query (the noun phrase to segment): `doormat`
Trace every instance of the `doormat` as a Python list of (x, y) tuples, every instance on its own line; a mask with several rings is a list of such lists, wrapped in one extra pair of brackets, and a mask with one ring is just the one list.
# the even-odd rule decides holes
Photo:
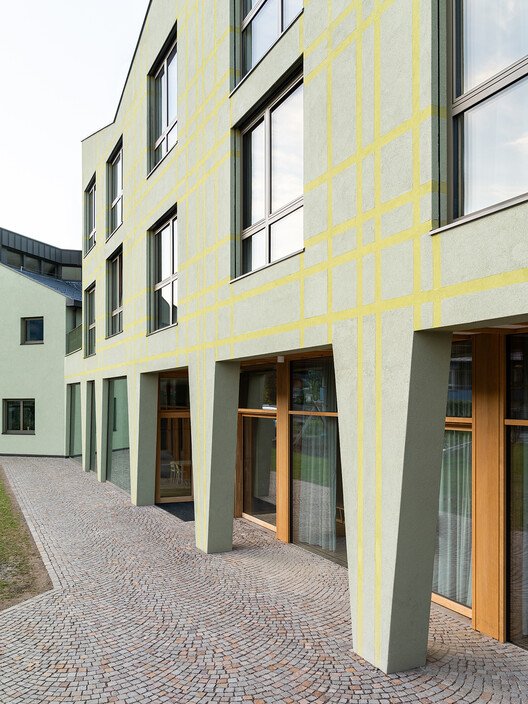
[(158, 504), (158, 507), (168, 512), (179, 519), (186, 522), (190, 522), (195, 520), (194, 511), (194, 502), (176, 502), (170, 503)]

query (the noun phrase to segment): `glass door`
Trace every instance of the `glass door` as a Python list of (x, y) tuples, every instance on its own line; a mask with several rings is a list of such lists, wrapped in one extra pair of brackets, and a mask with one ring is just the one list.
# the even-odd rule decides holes
[(506, 425), (509, 502), (508, 548), (509, 552), (508, 597), (508, 640), (528, 650), (528, 334), (519, 334), (508, 337), (507, 360), (508, 392)]
[(271, 526), (276, 526), (276, 417), (260, 417), (242, 416), (243, 430), (243, 515), (255, 518)]
[(165, 503), (193, 501), (192, 449), (188, 378), (177, 371), (160, 377), (159, 384), (158, 439), (158, 447), (156, 489), (156, 503)]

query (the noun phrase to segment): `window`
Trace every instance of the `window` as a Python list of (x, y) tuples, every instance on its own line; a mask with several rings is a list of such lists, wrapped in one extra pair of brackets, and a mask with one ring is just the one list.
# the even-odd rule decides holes
[(21, 318), (21, 344), (39, 344), (44, 342), (44, 326), (43, 317), (36, 317), (32, 318)]
[(152, 83), (151, 130), (151, 146), (152, 152), (150, 168), (154, 168), (176, 143), (177, 139), (177, 47), (174, 41), (161, 60), (157, 62), (155, 70), (151, 74)]
[(109, 185), (109, 237), (122, 224), (123, 218), (123, 164), (122, 145), (119, 145), (108, 163)]
[(177, 322), (178, 280), (177, 218), (173, 217), (167, 221), (158, 229), (153, 232), (151, 242), (151, 257), (153, 277), (151, 311), (151, 331), (161, 329)]
[(94, 175), (85, 193), (85, 252), (89, 252), (92, 249), (96, 242), (96, 186), (95, 177)]
[(303, 83), (297, 83), (278, 98), (242, 132), (242, 256), (241, 273), (247, 273), (302, 249), (303, 241)]
[(16, 400), (4, 400), (3, 404), (4, 424), (4, 433), (21, 434), (35, 434), (35, 399), (26, 399), (20, 400)]
[(85, 357), (95, 354), (96, 350), (96, 333), (95, 310), (95, 284), (85, 291)]
[(456, 0), (453, 5), (453, 43), (454, 71), (451, 102), (452, 134), (454, 152), (453, 171), (452, 216), (459, 217), (516, 197), (528, 193), (528, 161), (526, 157), (528, 126), (528, 46), (528, 4), (523, 0), (511, 0), (506, 12), (501, 3), (479, 0)]
[(108, 261), (107, 271), (108, 281), (108, 293), (109, 297), (108, 304), (108, 323), (107, 334), (110, 336), (121, 332), (123, 328), (123, 310), (122, 306), (123, 290), (123, 262), (122, 249), (120, 248), (118, 252), (111, 257)]
[(272, 45), (294, 20), (303, 9), (303, 0), (242, 0), (242, 76), (246, 75), (260, 60)]

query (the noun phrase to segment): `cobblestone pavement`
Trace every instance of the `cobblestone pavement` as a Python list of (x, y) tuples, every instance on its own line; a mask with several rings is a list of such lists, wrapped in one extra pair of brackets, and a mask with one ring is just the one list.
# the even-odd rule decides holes
[(387, 677), (352, 653), (345, 569), (299, 548), (278, 543), (266, 532), (243, 521), (235, 521), (235, 550), (229, 554), (206, 556), (194, 549), (193, 523), (185, 523), (155, 507), (132, 507), (126, 494), (108, 484), (100, 484), (71, 460), (0, 458), (25, 514), (54, 583), (54, 590), (0, 613), (0, 704), (64, 702), (131, 704), (175, 702), (252, 702), (260, 704), (378, 702), (393, 703), (528, 702), (528, 652), (481, 637), (458, 618), (433, 608), (427, 667)]

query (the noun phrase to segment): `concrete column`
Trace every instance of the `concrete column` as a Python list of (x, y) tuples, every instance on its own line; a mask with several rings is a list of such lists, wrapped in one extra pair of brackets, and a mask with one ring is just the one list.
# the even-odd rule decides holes
[[(136, 389), (138, 396), (137, 403), (138, 411), (134, 417), (135, 427), (131, 426), (130, 439), (135, 436), (137, 440), (136, 444), (130, 446), (131, 452), (131, 468), (135, 466), (135, 472), (131, 472), (131, 477), (136, 476), (135, 485), (131, 487), (132, 501), (137, 505), (151, 505), (155, 503), (156, 456), (157, 440), (158, 394), (158, 374), (149, 374), (140, 374)], [(131, 399), (129, 399), (129, 407), (131, 408)]]
[(232, 540), (234, 505), (234, 489), (236, 456), (239, 366), (238, 362), (215, 362), (213, 358), (197, 354), (190, 361), (189, 370), (195, 514), (196, 540), (197, 547), (207, 553), (225, 552), (232, 549)]
[(334, 356), (337, 386), (354, 648), (357, 653), (385, 672), (394, 672), (424, 665), (426, 660), (433, 564), (438, 507), (438, 499), (450, 354), (451, 333), (413, 331), (412, 309), (361, 318), (357, 324), (349, 322), (337, 327), (334, 336)]

